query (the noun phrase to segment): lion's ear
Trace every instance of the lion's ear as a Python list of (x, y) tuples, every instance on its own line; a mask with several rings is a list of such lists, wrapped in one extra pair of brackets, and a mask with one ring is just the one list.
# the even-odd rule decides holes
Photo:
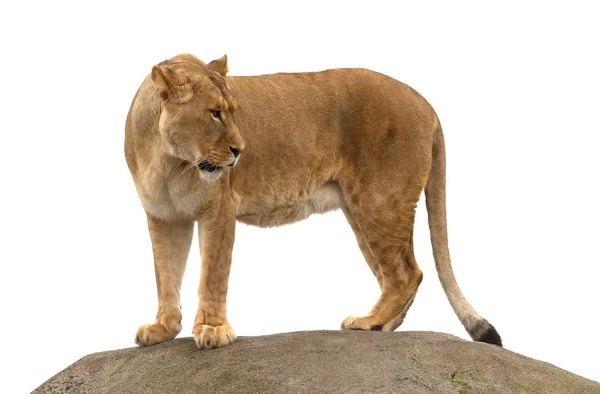
[(227, 55), (224, 55), (219, 59), (211, 61), (207, 66), (210, 69), (217, 72), (223, 76), (224, 78), (229, 71), (227, 61)]
[(165, 101), (182, 104), (190, 100), (193, 94), (192, 87), (187, 77), (179, 74), (175, 71), (167, 66), (155, 65), (152, 69), (151, 78), (158, 90), (161, 98)]

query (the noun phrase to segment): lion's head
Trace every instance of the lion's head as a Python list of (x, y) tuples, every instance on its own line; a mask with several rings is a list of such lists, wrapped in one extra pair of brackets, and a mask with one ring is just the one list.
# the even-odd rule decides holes
[(233, 119), (237, 104), (226, 84), (225, 77), (228, 69), (226, 56), (207, 64), (191, 55), (179, 55), (171, 59), (154, 66), (151, 75), (151, 79), (161, 98), (161, 110), (159, 129), (166, 151), (173, 156), (197, 165), (203, 178), (216, 179), (221, 175), (225, 166), (234, 166), (244, 148), (244, 142)]

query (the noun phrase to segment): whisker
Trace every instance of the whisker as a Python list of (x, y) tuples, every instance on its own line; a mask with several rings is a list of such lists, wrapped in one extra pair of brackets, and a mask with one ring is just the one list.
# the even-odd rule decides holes
[[(188, 170), (197, 166), (197, 162), (193, 156), (191, 156), (191, 161), (190, 159), (186, 160), (182, 160), (181, 164), (187, 161), (189, 162), (184, 168), (180, 174), (176, 177), (174, 181), (176, 181)], [(201, 157), (200, 161), (204, 160), (204, 157)]]
[(186, 166), (182, 172), (176, 177), (174, 181), (176, 181), (183, 176), (184, 173), (190, 169), (196, 166), (194, 165), (190, 165)]
[(194, 162), (190, 162), (184, 169), (180, 175), (180, 176), (184, 173), (190, 169), (195, 168), (197, 165), (198, 164)]

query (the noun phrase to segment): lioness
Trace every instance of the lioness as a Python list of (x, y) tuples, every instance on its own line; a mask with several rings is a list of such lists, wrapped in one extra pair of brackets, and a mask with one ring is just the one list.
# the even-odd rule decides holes
[(435, 262), (441, 283), (456, 314), (473, 339), (501, 346), (501, 339), (494, 327), (474, 310), (462, 295), (454, 277), (448, 249), (445, 198), (445, 155), (443, 134), (437, 116), (426, 100), (411, 88), (387, 76), (363, 69), (338, 69), (312, 73), (294, 73), (232, 78), (226, 76), (228, 69), (226, 56), (207, 64), (192, 55), (182, 54), (154, 66), (134, 97), (126, 122), (125, 154), (136, 188), (146, 213), (153, 250), (159, 303), (155, 322), (138, 328), (135, 341), (140, 346), (153, 345), (173, 338), (181, 331), (180, 288), (191, 243), (194, 223), (198, 223), (202, 262), (198, 306), (193, 331), (197, 347), (214, 348), (230, 344), (236, 337), (227, 319), (226, 300), (236, 221), (261, 226), (277, 226), (301, 220), (313, 214), (341, 208), (354, 232), (359, 246), (381, 289), (381, 297), (366, 316), (348, 316), (341, 324), (341, 329), (393, 331), (401, 324), (413, 300), (423, 276), (413, 254), (413, 227), (416, 205), (424, 188)]

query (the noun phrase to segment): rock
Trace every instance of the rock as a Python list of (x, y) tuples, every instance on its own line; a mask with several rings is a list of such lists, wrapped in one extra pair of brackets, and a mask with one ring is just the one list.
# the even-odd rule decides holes
[(426, 332), (394, 332), (315, 331), (290, 333), (256, 337), (242, 337), (229, 346), (212, 350), (198, 350), (192, 338), (184, 338), (145, 348), (131, 348), (88, 355), (67, 368), (36, 389), (33, 393), (412, 393), (600, 393), (600, 384), (563, 370), (550, 364), (532, 359), (492, 345), (467, 341), (445, 334)]

